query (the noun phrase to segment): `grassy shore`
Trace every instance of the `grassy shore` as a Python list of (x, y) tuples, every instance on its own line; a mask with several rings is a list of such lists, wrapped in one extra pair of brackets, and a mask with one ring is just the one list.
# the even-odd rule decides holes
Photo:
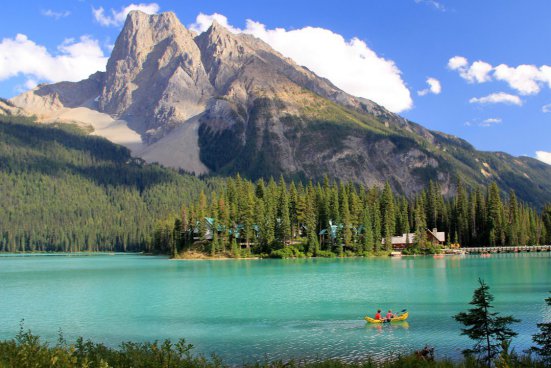
[[(109, 368), (189, 368), (193, 367), (208, 368), (232, 367), (214, 354), (209, 357), (194, 354), (192, 345), (183, 340), (174, 343), (168, 340), (162, 342), (142, 343), (127, 342), (123, 343), (117, 348), (112, 348), (105, 345), (80, 338), (72, 343), (67, 343), (61, 334), (56, 344), (51, 345), (44, 342), (37, 336), (22, 328), (16, 337), (10, 340), (0, 341), (0, 368)], [(354, 368), (443, 367), (458, 367), (473, 368), (486, 366), (472, 358), (468, 358), (458, 362), (443, 360), (431, 360), (415, 354), (401, 357), (391, 361), (379, 362), (368, 360), (362, 362), (350, 363), (330, 359), (314, 362), (296, 360), (284, 361), (266, 361), (239, 365), (245, 368), (292, 368), (296, 367), (315, 368)], [(503, 354), (495, 363), (496, 367), (545, 367), (542, 363), (527, 355)]]

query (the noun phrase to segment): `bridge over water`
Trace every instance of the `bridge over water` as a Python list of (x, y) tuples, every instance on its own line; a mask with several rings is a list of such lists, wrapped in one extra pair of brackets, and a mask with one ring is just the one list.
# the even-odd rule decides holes
[(506, 253), (529, 252), (551, 252), (551, 245), (545, 245), (537, 246), (533, 246), (513, 246), (491, 247), (466, 247), (461, 249), (467, 253), (475, 254), (490, 253)]

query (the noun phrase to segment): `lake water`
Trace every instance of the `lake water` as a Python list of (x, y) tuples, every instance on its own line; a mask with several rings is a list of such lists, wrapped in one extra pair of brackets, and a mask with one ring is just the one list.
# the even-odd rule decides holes
[[(35, 333), (55, 342), (59, 327), (68, 339), (81, 336), (115, 346), (126, 340), (140, 341), (182, 337), (196, 346), (195, 352), (208, 354), (214, 351), (229, 363), (266, 359), (293, 358), (314, 359), (332, 357), (350, 361), (372, 357), (376, 359), (420, 349), (426, 344), (434, 346), (438, 357), (459, 358), (461, 350), (469, 345), (469, 341), (460, 335), (460, 326), (451, 316), (467, 308), (478, 278), (482, 277), (490, 286), (495, 298), (496, 310), (523, 319), (513, 328), (520, 334), (513, 342), (517, 351), (529, 347), (538, 322), (551, 319), (551, 312), (543, 302), (551, 288), (551, 254), (547, 253), (493, 255), (489, 258), (474, 256), (421, 257), (396, 259), (248, 260), (222, 261), (172, 261), (164, 258), (135, 255), (49, 256), (0, 256), (0, 339), (13, 338), (19, 329), (20, 319)], [(381, 326), (367, 325), (362, 318), (367, 313), (373, 315), (378, 307), (395, 311), (407, 308), (411, 315), (407, 322)]]

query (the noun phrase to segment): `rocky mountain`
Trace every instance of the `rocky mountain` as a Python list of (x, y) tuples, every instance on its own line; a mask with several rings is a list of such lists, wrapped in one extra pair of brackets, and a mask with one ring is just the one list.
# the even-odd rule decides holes
[(431, 180), (439, 182), (444, 192), (453, 191), (458, 176), (469, 185), (484, 184), (494, 179), (505, 191), (514, 189), (522, 199), (536, 203), (551, 200), (551, 166), (527, 157), (513, 157), (504, 153), (479, 152), (464, 140), (442, 133), (428, 130), (393, 113), (371, 101), (349, 95), (326, 80), (281, 55), (264, 42), (247, 34), (234, 34), (216, 22), (204, 33), (198, 35), (184, 27), (173, 13), (150, 15), (135, 11), (130, 13), (116, 42), (105, 72), (99, 72), (80, 82), (65, 82), (40, 86), (10, 100), (12, 104), (36, 115), (42, 121), (74, 122), (91, 126), (93, 133), (129, 147), (135, 156), (195, 173), (233, 174), (238, 172), (252, 178), (283, 174), (288, 177), (318, 179), (324, 175), (371, 185), (382, 185), (387, 179), (396, 190), (409, 194), (416, 192)]

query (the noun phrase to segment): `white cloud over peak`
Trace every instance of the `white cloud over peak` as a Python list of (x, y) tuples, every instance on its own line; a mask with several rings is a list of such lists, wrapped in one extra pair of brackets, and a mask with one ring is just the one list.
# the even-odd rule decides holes
[(523, 102), (518, 96), (509, 94), (502, 92), (494, 93), (487, 96), (482, 97), (478, 98), (472, 98), (468, 101), (471, 103), (488, 104), (502, 103), (507, 104), (511, 104), (521, 106)]
[(435, 94), (436, 95), (440, 94), (442, 89), (440, 81), (434, 78), (431, 77), (427, 78), (426, 83), (428, 84), (428, 88), (421, 90), (417, 92), (419, 96), (423, 96), (428, 94), (429, 93)]
[(283, 55), (292, 59), (298, 64), (303, 65), (317, 74), (328, 79), (338, 87), (350, 94), (370, 99), (384, 106), (395, 113), (410, 109), (413, 104), (410, 92), (401, 77), (401, 72), (393, 61), (383, 58), (370, 49), (365, 42), (357, 38), (347, 40), (342, 36), (327, 29), (316, 27), (308, 27), (292, 30), (281, 28), (267, 29), (264, 24), (250, 20), (246, 20), (246, 28), (242, 30), (229, 24), (225, 16), (216, 13), (211, 15), (200, 14), (189, 28), (199, 33), (206, 31), (214, 19), (234, 33), (242, 32), (253, 35), (261, 39)]
[[(236, 34), (244, 31), (229, 24), (227, 17), (223, 15), (218, 13), (208, 14), (200, 13), (196, 18), (195, 24), (193, 22), (188, 28), (198, 33), (202, 33), (208, 29), (215, 20), (218, 23), (223, 26), (231, 32)], [(247, 26), (249, 21), (247, 20)]]
[(551, 152), (541, 151), (536, 151), (536, 159), (548, 164), (551, 165)]
[(461, 77), (470, 83), (483, 83), (493, 81), (504, 81), (513, 89), (522, 95), (531, 95), (539, 93), (542, 87), (546, 85), (551, 89), (551, 66), (545, 65), (538, 67), (534, 65), (528, 65), (524, 64), (513, 67), (503, 64), (495, 66), (483, 61), (476, 61), (470, 64), (466, 58), (461, 56), (454, 56), (448, 60), (448, 67), (453, 70), (457, 71)]
[(104, 70), (108, 59), (103, 53), (98, 41), (87, 36), (82, 36), (79, 40), (67, 39), (57, 47), (57, 53), (52, 54), (43, 46), (36, 43), (23, 34), (17, 34), (15, 38), (4, 38), (0, 43), (0, 81), (13, 77), (22, 75), (26, 78), (25, 87), (31, 87), (40, 81), (52, 82), (65, 81), (78, 81), (86, 78), (91, 74), (99, 70)]
[(48, 9), (42, 11), (42, 15), (53, 18), (56, 20), (69, 16), (72, 13), (69, 11), (54, 11), (50, 9)]
[(159, 4), (153, 3), (148, 4), (144, 3), (136, 4), (132, 3), (132, 4), (122, 8), (118, 11), (114, 9), (110, 9), (110, 15), (106, 13), (103, 7), (96, 8), (92, 8), (92, 12), (96, 21), (101, 25), (106, 27), (111, 26), (118, 26), (122, 25), (125, 21), (128, 13), (134, 10), (138, 10), (143, 12), (147, 14), (155, 14), (159, 12), (160, 8)]

